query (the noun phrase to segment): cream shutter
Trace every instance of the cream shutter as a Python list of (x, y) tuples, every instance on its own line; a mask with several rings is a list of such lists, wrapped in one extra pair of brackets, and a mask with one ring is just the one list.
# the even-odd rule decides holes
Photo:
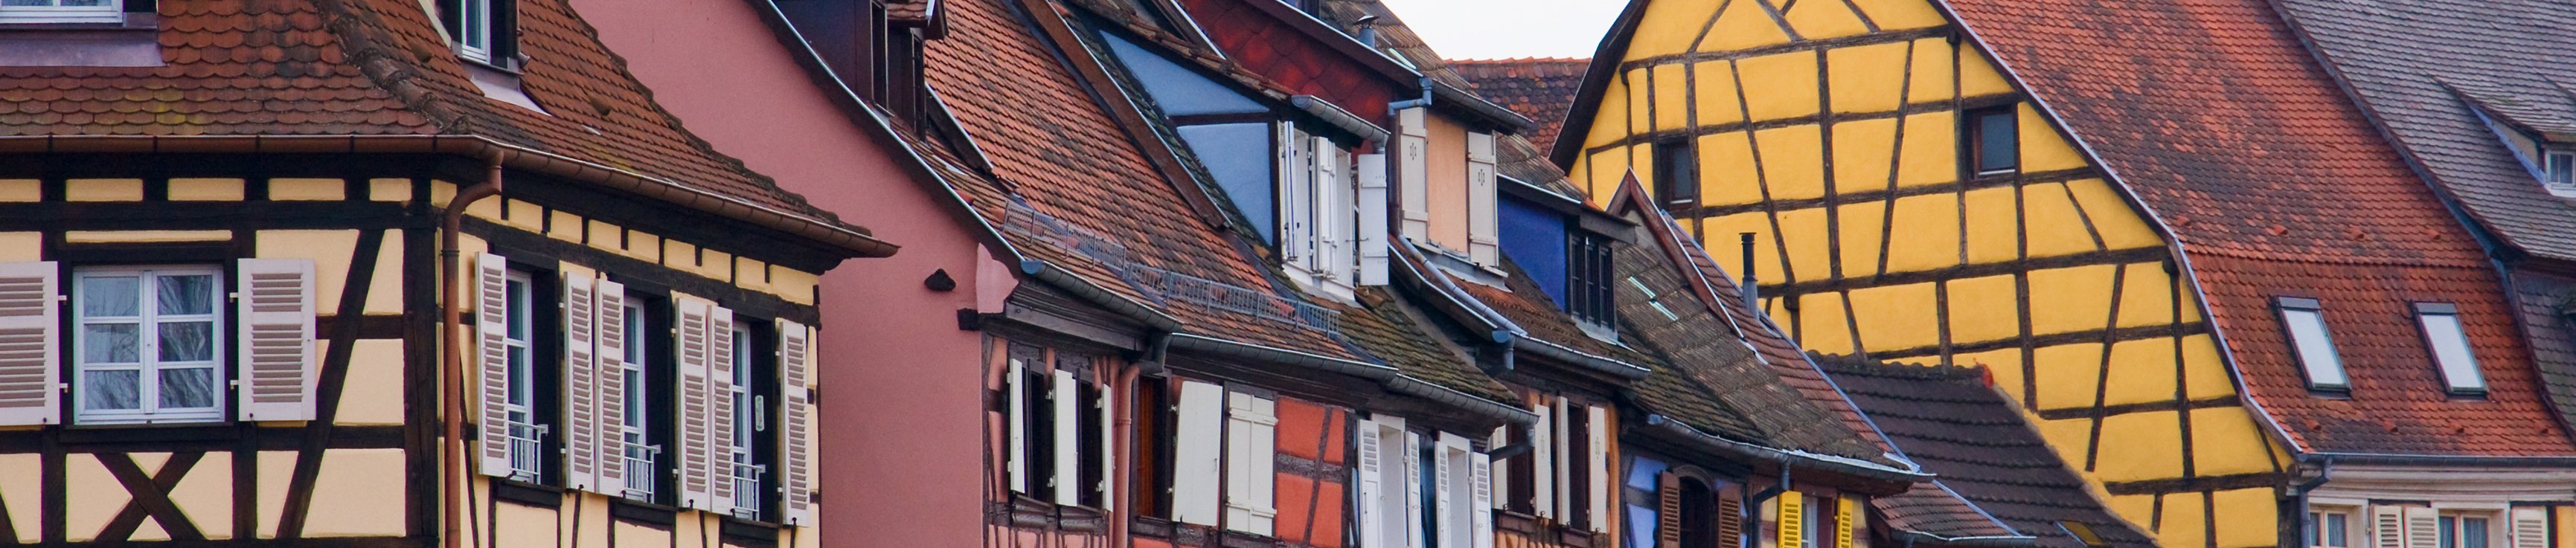
[(783, 463), (785, 523), (798, 526), (813, 525), (817, 518), (813, 504), (814, 486), (811, 439), (812, 421), (810, 379), (813, 358), (810, 347), (810, 333), (806, 327), (794, 321), (777, 320), (780, 336), (779, 361), (784, 380), (782, 391), (784, 396)]
[(1406, 533), (1403, 545), (1407, 548), (1424, 548), (1425, 535), (1423, 518), (1427, 509), (1422, 507), (1422, 480), (1426, 472), (1423, 468), (1420, 456), (1422, 444), (1419, 434), (1407, 430), (1402, 435), (1403, 444), (1396, 449), (1395, 455), (1405, 466)]
[(1010, 491), (1026, 494), (1036, 493), (1029, 483), (1027, 461), (1027, 432), (1029, 428), (1024, 377), (1027, 367), (1022, 359), (1009, 359), (1004, 382), (1008, 453), (1005, 459)]
[(1470, 513), (1469, 548), (1494, 548), (1494, 529), (1492, 521), (1496, 500), (1493, 494), (1497, 486), (1491, 460), (1487, 455), (1479, 453), (1469, 453), (1471, 491), (1474, 501), (1464, 510)]
[(597, 492), (603, 491), (603, 485), (597, 482), (597, 465), (604, 455), (602, 437), (616, 435), (598, 420), (597, 408), (603, 393), (597, 389), (596, 318), (596, 279), (566, 271), (562, 277), (562, 305), (565, 365), (562, 401), (566, 408), (567, 417), (565, 442), (567, 486), (573, 489)]
[(2429, 507), (2406, 507), (2404, 511), (2405, 519), (2405, 533), (2407, 548), (2436, 548), (2439, 544), (2439, 533), (2440, 527), (2437, 510)]
[(1495, 143), (1494, 134), (1471, 131), (1468, 135), (1468, 178), (1467, 182), (1469, 223), (1469, 253), (1471, 260), (1480, 265), (1495, 266), (1500, 265), (1497, 204), (1498, 196)]
[(1359, 248), (1359, 285), (1376, 286), (1388, 284), (1391, 252), (1388, 239), (1390, 232), (1388, 215), (1389, 205), (1386, 170), (1386, 156), (1381, 153), (1358, 155), (1353, 174), (1357, 181), (1357, 225)]
[(1556, 442), (1554, 432), (1561, 427), (1561, 422), (1557, 421), (1554, 407), (1544, 404), (1531, 406), (1538, 419), (1530, 426), (1532, 449), (1528, 454), (1533, 460), (1533, 492), (1531, 496), (1533, 512), (1540, 518), (1553, 518), (1557, 516), (1556, 503), (1557, 481), (1563, 476), (1562, 471), (1557, 465), (1564, 450)]
[(1274, 473), (1276, 430), (1275, 401), (1243, 393), (1229, 393), (1226, 436), (1228, 478), (1225, 504), (1227, 528), (1267, 536), (1273, 534), (1276, 519), (1275, 500), (1276, 477)]
[(1807, 524), (1804, 519), (1804, 494), (1793, 491), (1786, 491), (1775, 497), (1777, 507), (1775, 548), (1803, 548), (1804, 535)]
[(1583, 440), (1570, 439), (1572, 416), (1566, 398), (1555, 396), (1552, 414), (1556, 433), (1554, 437), (1559, 442), (1554, 446), (1555, 457), (1552, 482), (1554, 486), (1552, 495), (1547, 503), (1554, 505), (1554, 516), (1561, 520), (1571, 520), (1574, 513), (1573, 501), (1575, 497), (1571, 480), (1575, 471), (1571, 468), (1581, 455), (1577, 447)]
[(2372, 548), (2406, 548), (2403, 513), (2403, 508), (2396, 506), (2375, 506), (2371, 508)]
[(1219, 523), (1220, 507), (1219, 481), (1224, 471), (1221, 465), (1222, 429), (1224, 425), (1224, 391), (1218, 385), (1198, 382), (1183, 382), (1177, 409), (1178, 422), (1175, 439), (1172, 496), (1174, 521), (1211, 526)]
[(679, 317), (674, 340), (678, 367), (676, 427), (680, 459), (677, 465), (681, 507), (712, 511), (711, 479), (708, 474), (712, 444), (710, 420), (709, 366), (712, 359), (709, 326), (711, 303), (700, 299), (675, 296)]
[(1082, 445), (1079, 434), (1078, 383), (1072, 371), (1060, 368), (1054, 370), (1051, 387), (1053, 416), (1053, 476), (1041, 484), (1052, 486), (1052, 498), (1058, 505), (1075, 506), (1080, 505), (1080, 453)]
[[(1489, 492), (1488, 498), (1491, 503), (1487, 508), (1496, 509), (1507, 509), (1509, 494), (1509, 468), (1491, 470), (1487, 488)], [(1504, 447), (1509, 444), (1508, 429), (1512, 427), (1508, 426), (1498, 427), (1489, 435), (1488, 450)], [(1491, 464), (1503, 464), (1498, 462)]]
[(1326, 137), (1312, 137), (1316, 188), (1320, 205), (1318, 214), (1321, 238), (1327, 248), (1319, 265), (1321, 271), (1348, 283), (1354, 283), (1357, 260), (1357, 198), (1353, 179), (1347, 177), (1351, 167), (1349, 154)]
[(2551, 548), (2550, 544), (2548, 507), (2516, 507), (2510, 511), (2511, 541), (2512, 548)]
[(1401, 195), (1402, 237), (1416, 241), (1428, 241), (1429, 235), (1427, 147), (1428, 135), (1424, 108), (1416, 108), (1399, 111), (1398, 163), (1396, 184)]
[(709, 357), (707, 371), (706, 395), (708, 406), (705, 423), (711, 442), (708, 447), (709, 510), (718, 513), (732, 513), (736, 496), (733, 478), (733, 453), (735, 430), (733, 391), (738, 341), (733, 337), (736, 321), (733, 311), (721, 306), (710, 306), (707, 327)]
[(643, 319), (627, 317), (626, 298), (623, 284), (599, 279), (594, 284), (595, 368), (578, 373), (591, 379), (594, 420), (591, 430), (598, 441), (593, 480), (601, 493), (623, 495), (626, 475), (625, 447), (622, 432), (626, 410), (624, 375), (628, 322)]
[(237, 263), (237, 344), (239, 351), (237, 400), (244, 420), (257, 421), (313, 420), (316, 416), (314, 262), (308, 259), (240, 259)]
[(1355, 430), (1358, 434), (1355, 439), (1356, 465), (1354, 470), (1361, 543), (1360, 548), (1377, 548), (1388, 545), (1385, 520), (1389, 511), (1384, 499), (1386, 487), (1381, 481), (1380, 476), (1386, 457), (1381, 441), (1385, 427), (1373, 420), (1364, 419), (1357, 421)]
[(1465, 480), (1460, 476), (1468, 471), (1454, 469), (1453, 456), (1466, 451), (1467, 443), (1463, 438), (1447, 432), (1441, 432), (1437, 435), (1432, 465), (1435, 491), (1433, 495), (1435, 506), (1432, 510), (1435, 522), (1439, 525), (1436, 538), (1438, 548), (1467, 548), (1463, 524), (1458, 518), (1465, 514), (1459, 504), (1469, 502), (1455, 499), (1457, 482)]
[(1118, 495), (1120, 486), (1115, 478), (1118, 470), (1116, 456), (1123, 448), (1116, 444), (1115, 420), (1117, 407), (1114, 402), (1115, 396), (1110, 383), (1103, 382), (1098, 384), (1098, 394), (1096, 409), (1098, 416), (1101, 453), (1095, 457), (1099, 462), (1102, 478), (1096, 488), (1101, 494), (1101, 509), (1115, 511), (1120, 508)]
[(1612, 481), (1608, 469), (1608, 450), (1606, 409), (1598, 406), (1583, 406), (1588, 416), (1586, 432), (1588, 436), (1586, 460), (1588, 493), (1587, 498), (1589, 528), (1595, 532), (1611, 531), (1609, 513), (1609, 495)]
[(475, 291), (480, 385), (479, 434), (481, 445), (481, 474), (507, 477), (512, 474), (507, 406), (511, 380), (507, 360), (506, 332), (508, 311), (507, 260), (502, 256), (486, 253), (479, 255), (474, 265), (477, 271)]
[(1277, 185), (1279, 214), (1277, 247), (1285, 263), (1311, 270), (1315, 243), (1313, 229), (1313, 194), (1309, 161), (1304, 149), (1307, 145), (1302, 133), (1286, 122), (1275, 125)]
[(60, 346), (58, 315), (59, 265), (53, 262), (0, 263), (0, 425), (11, 426), (60, 424), (61, 382), (56, 362)]

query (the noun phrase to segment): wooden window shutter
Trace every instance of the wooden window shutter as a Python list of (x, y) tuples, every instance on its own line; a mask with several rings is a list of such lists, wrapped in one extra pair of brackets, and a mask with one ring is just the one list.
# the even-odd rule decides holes
[(1716, 529), (1718, 546), (1725, 548), (1735, 548), (1743, 545), (1746, 521), (1744, 509), (1743, 493), (1739, 487), (1728, 485), (1720, 485), (1713, 489), (1716, 493)]
[(734, 336), (736, 321), (733, 311), (721, 306), (710, 306), (707, 319), (708, 354), (706, 397), (709, 409), (704, 422), (710, 438), (708, 464), (705, 474), (709, 479), (709, 511), (728, 515), (734, 508), (735, 492), (733, 450), (735, 444), (733, 386), (737, 340)]
[(1387, 534), (1384, 521), (1389, 510), (1384, 503), (1385, 486), (1381, 481), (1380, 476), (1386, 456), (1381, 441), (1383, 428), (1371, 419), (1358, 419), (1353, 430), (1357, 434), (1353, 440), (1356, 457), (1353, 471), (1361, 542), (1360, 548), (1376, 548), (1383, 545)]
[(1455, 484), (1464, 470), (1455, 470), (1451, 458), (1452, 453), (1465, 444), (1464, 440), (1446, 432), (1441, 432), (1436, 435), (1431, 454), (1434, 492), (1432, 496), (1435, 507), (1429, 509), (1434, 523), (1438, 524), (1435, 541), (1437, 548), (1466, 548), (1461, 538), (1464, 533), (1452, 517), (1459, 512), (1458, 504), (1465, 501), (1456, 500), (1453, 494)]
[(813, 415), (810, 409), (812, 356), (809, 330), (800, 323), (777, 319), (779, 338), (779, 362), (783, 377), (784, 423), (781, 429), (784, 471), (780, 476), (783, 480), (785, 507), (784, 520), (787, 525), (803, 526), (816, 524), (811, 434)]
[(508, 270), (506, 257), (484, 252), (476, 260), (477, 277), (475, 297), (480, 381), (479, 435), (481, 447), (481, 474), (505, 477), (511, 475), (509, 428), (506, 408), (511, 380), (507, 360), (506, 334), (509, 301), (507, 280)]
[(565, 478), (567, 487), (578, 490), (601, 492), (605, 486), (597, 482), (599, 462), (610, 455), (603, 447), (602, 436), (616, 436), (598, 418), (599, 401), (605, 393), (598, 390), (596, 279), (567, 270), (563, 275), (562, 307), (565, 360), (563, 401), (568, 415), (565, 440), (566, 465)]
[(1491, 460), (1485, 454), (1469, 452), (1467, 456), (1470, 466), (1470, 489), (1473, 499), (1465, 511), (1469, 512), (1471, 528), (1468, 534), (1471, 541), (1467, 548), (1494, 548), (1493, 505), (1493, 468)]
[[(1469, 132), (1468, 137), (1468, 179), (1467, 184), (1469, 219), (1469, 253), (1471, 260), (1480, 265), (1495, 266), (1500, 265), (1497, 204), (1498, 196), (1495, 136), (1489, 133)], [(1606, 520), (1594, 519), (1595, 523)], [(1596, 525), (1595, 530), (1603, 530)]]
[(1388, 284), (1391, 252), (1389, 217), (1389, 199), (1386, 169), (1386, 155), (1382, 153), (1361, 155), (1357, 157), (1353, 175), (1357, 181), (1357, 224), (1359, 247), (1359, 285), (1376, 286)]
[(1852, 497), (1837, 497), (1836, 500), (1834, 548), (1854, 548), (1854, 531), (1856, 522), (1860, 519), (1857, 499)]
[[(1504, 462), (1490, 463), (1501, 467), (1490, 472), (1488, 491), (1492, 504), (1490, 509), (1498, 510), (1507, 509), (1510, 492), (1510, 472), (1508, 458)], [(1510, 434), (1511, 426), (1507, 425), (1495, 429), (1488, 437), (1488, 450), (1509, 446), (1512, 441)]]
[(1424, 516), (1427, 509), (1423, 507), (1422, 480), (1426, 472), (1422, 466), (1422, 443), (1420, 435), (1407, 430), (1401, 436), (1403, 443), (1394, 453), (1404, 464), (1406, 472), (1404, 476), (1406, 493), (1406, 537), (1403, 545), (1407, 548), (1425, 548)]
[(1182, 382), (1177, 413), (1178, 426), (1175, 438), (1172, 488), (1173, 520), (1210, 527), (1219, 523), (1221, 494), (1218, 490), (1221, 476), (1225, 472), (1221, 465), (1224, 421), (1224, 390), (1214, 383)]
[(1292, 125), (1282, 122), (1274, 127), (1275, 168), (1279, 210), (1277, 249), (1284, 263), (1308, 269), (1314, 244), (1312, 226), (1313, 199), (1302, 133), (1295, 130)]
[(1028, 477), (1029, 467), (1026, 461), (1028, 436), (1026, 431), (1029, 427), (1027, 409), (1026, 392), (1023, 386), (1027, 365), (1023, 359), (1013, 358), (1009, 360), (1004, 383), (1007, 439), (1008, 453), (1005, 457), (1009, 490), (1024, 494), (1033, 493)]
[(1318, 243), (1318, 252), (1316, 258), (1316, 272), (1327, 277), (1340, 276), (1347, 268), (1345, 261), (1351, 259), (1349, 237), (1355, 234), (1342, 213), (1351, 211), (1351, 201), (1340, 177), (1342, 169), (1336, 165), (1341, 151), (1328, 138), (1317, 136), (1301, 136), (1308, 164), (1315, 207), (1314, 221)]
[(1098, 415), (1097, 439), (1093, 440), (1094, 446), (1100, 449), (1094, 457), (1098, 464), (1098, 485), (1090, 487), (1098, 490), (1101, 509), (1115, 511), (1119, 509), (1119, 501), (1117, 497), (1119, 486), (1115, 478), (1117, 466), (1116, 456), (1121, 448), (1114, 446), (1115, 434), (1115, 421), (1117, 406), (1113, 400), (1113, 392), (1111, 383), (1103, 382), (1097, 384), (1096, 411)]
[(2512, 548), (2551, 548), (2549, 508), (2543, 507), (2515, 507), (2510, 510), (2510, 541)]
[(237, 392), (242, 419), (252, 421), (291, 421), (316, 419), (314, 264), (311, 259), (240, 259), (237, 265), (239, 370), (236, 376), (242, 384)]
[(1775, 548), (1802, 548), (1805, 532), (1804, 494), (1793, 491), (1785, 491), (1774, 497), (1777, 509), (1776, 526)]
[(1429, 237), (1428, 170), (1427, 160), (1428, 134), (1425, 108), (1404, 109), (1398, 113), (1400, 136), (1396, 139), (1398, 153), (1397, 182), (1398, 190), (1401, 194), (1402, 228), (1401, 234), (1404, 238), (1417, 241), (1427, 241)]
[(1586, 521), (1592, 532), (1610, 532), (1609, 495), (1613, 481), (1609, 474), (1606, 408), (1597, 406), (1583, 406), (1587, 413), (1585, 433), (1587, 438), (1585, 462), (1587, 510)]
[(0, 425), (15, 426), (61, 424), (60, 407), (61, 382), (56, 362), (61, 347), (59, 333), (59, 265), (53, 262), (0, 263)]
[(1276, 519), (1275, 500), (1276, 477), (1274, 473), (1276, 416), (1275, 401), (1245, 393), (1229, 393), (1225, 436), (1227, 449), (1226, 464), (1228, 473), (1225, 526), (1230, 529), (1267, 536), (1273, 534)]
[(2371, 508), (2371, 518), (2372, 544), (2373, 548), (2407, 548), (2405, 537), (2403, 507), (2393, 506), (2376, 506)]
[(625, 289), (622, 284), (605, 280), (593, 281), (595, 368), (577, 373), (590, 379), (594, 419), (594, 424), (588, 429), (597, 440), (594, 480), (599, 492), (622, 496), (626, 472), (624, 439), (621, 431), (626, 411), (624, 375), (628, 322), (643, 320), (627, 316)]
[[(1657, 474), (1657, 507), (1656, 540), (1658, 548), (1675, 548), (1680, 547), (1682, 515), (1681, 510), (1683, 506), (1680, 478), (1677, 474), (1668, 471)], [(1687, 547), (1691, 548), (1709, 548), (1707, 547)]]
[(2429, 507), (2406, 507), (2404, 511), (2406, 548), (2438, 548), (2440, 525), (2437, 511)]
[(678, 365), (677, 401), (678, 464), (680, 506), (700, 510), (712, 510), (711, 478), (708, 473), (714, 441), (711, 436), (709, 369), (712, 361), (709, 322), (711, 303), (697, 298), (675, 296), (678, 319), (674, 340)]
[(1050, 496), (1058, 505), (1075, 506), (1080, 504), (1080, 487), (1076, 479), (1081, 469), (1081, 448), (1078, 382), (1073, 371), (1059, 367), (1053, 372), (1050, 398), (1054, 412), (1053, 431), (1053, 477), (1041, 483), (1052, 486)]
[(1556, 516), (1558, 484), (1562, 476), (1562, 469), (1556, 465), (1562, 460), (1564, 448), (1555, 443), (1555, 432), (1563, 427), (1557, 417), (1554, 406), (1545, 403), (1531, 406), (1538, 419), (1530, 426), (1532, 434), (1532, 449), (1528, 454), (1534, 461), (1530, 469), (1533, 474), (1531, 499), (1533, 512), (1539, 518), (1552, 518)]

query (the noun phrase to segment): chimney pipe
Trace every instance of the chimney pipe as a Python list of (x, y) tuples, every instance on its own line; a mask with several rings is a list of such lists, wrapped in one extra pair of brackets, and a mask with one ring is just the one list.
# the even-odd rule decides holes
[(1356, 40), (1373, 49), (1378, 48), (1379, 32), (1375, 22), (1379, 17), (1372, 15), (1359, 18), (1353, 23), (1359, 27), (1358, 33), (1355, 37)]
[(1751, 232), (1743, 232), (1740, 236), (1743, 277), (1740, 287), (1746, 308), (1751, 311), (1761, 310), (1755, 273), (1755, 234)]

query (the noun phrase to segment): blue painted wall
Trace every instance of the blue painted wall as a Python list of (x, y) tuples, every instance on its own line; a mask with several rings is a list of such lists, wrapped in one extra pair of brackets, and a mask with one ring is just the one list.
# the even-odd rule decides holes
[(1571, 221), (1564, 215), (1529, 202), (1507, 195), (1499, 200), (1498, 215), (1501, 251), (1528, 274), (1536, 284), (1562, 307), (1566, 303), (1567, 224)]
[(1103, 38), (1113, 53), (1145, 89), (1146, 94), (1169, 116), (1254, 113), (1270, 112), (1270, 108), (1226, 86), (1165, 58), (1160, 55), (1111, 33), (1102, 33)]
[(1176, 132), (1206, 168), (1248, 222), (1257, 227), (1265, 243), (1272, 243), (1276, 236), (1273, 180), (1272, 125), (1263, 123), (1238, 123), (1179, 127)]

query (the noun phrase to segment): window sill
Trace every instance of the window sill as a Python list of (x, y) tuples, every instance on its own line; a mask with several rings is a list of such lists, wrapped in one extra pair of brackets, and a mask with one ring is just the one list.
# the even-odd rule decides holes
[(159, 17), (150, 13), (126, 13), (122, 22), (80, 22), (58, 23), (26, 22), (0, 22), (0, 61), (0, 65), (12, 66), (156, 67), (165, 65), (159, 43)]
[(563, 490), (559, 488), (535, 483), (496, 477), (491, 482), (490, 495), (493, 500), (504, 501), (545, 509), (560, 509), (563, 501)]
[(679, 509), (652, 503), (636, 501), (622, 497), (610, 497), (610, 513), (613, 519), (665, 528), (675, 527)]
[(2576, 199), (2576, 185), (2566, 184), (2544, 184), (2544, 189), (2553, 196), (2564, 199)]
[(725, 516), (720, 527), (720, 534), (728, 545), (748, 546), (754, 548), (776, 547), (782, 526), (778, 524), (748, 520), (730, 516)]

